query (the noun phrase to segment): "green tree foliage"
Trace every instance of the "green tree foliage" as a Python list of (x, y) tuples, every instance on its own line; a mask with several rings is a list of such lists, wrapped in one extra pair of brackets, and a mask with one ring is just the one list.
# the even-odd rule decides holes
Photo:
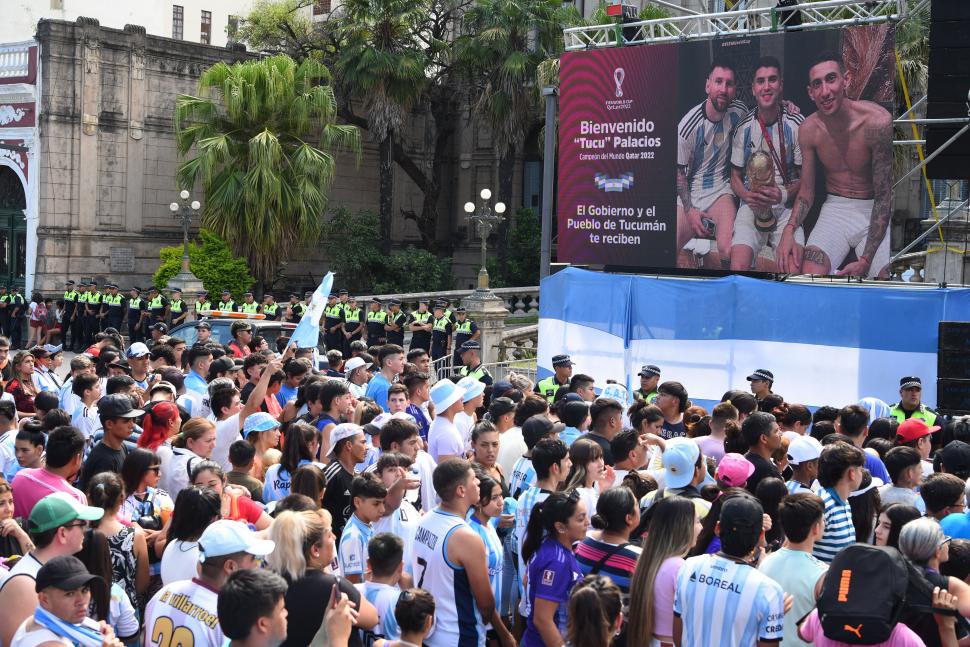
[(517, 287), (539, 285), (539, 268), (536, 260), (540, 255), (541, 221), (536, 212), (528, 208), (521, 208), (517, 213), (509, 232), (508, 247), (504, 260), (492, 259), (488, 260), (487, 267), (490, 277), (490, 284), (494, 287)]
[(345, 208), (337, 208), (323, 225), (323, 240), (328, 250), (329, 268), (336, 273), (336, 284), (353, 292), (377, 294), (404, 293), (452, 289), (450, 260), (440, 259), (432, 253), (409, 246), (404, 250), (394, 251), (388, 255), (381, 252), (379, 234), (381, 226), (378, 216), (372, 212), (364, 210), (354, 213)]
[(262, 283), (273, 279), (284, 250), (319, 238), (321, 217), (327, 207), (327, 193), (335, 174), (334, 150), (360, 151), (359, 131), (355, 127), (336, 123), (337, 106), (328, 70), (316, 60), (306, 58), (300, 65), (285, 55), (227, 65), (220, 62), (204, 72), (199, 80), (199, 96), (180, 95), (176, 101), (175, 120), (177, 148), (183, 160), (176, 173), (183, 188), (200, 182), (206, 195), (201, 223), (225, 240), (235, 253), (246, 257), (252, 271)]
[[(255, 280), (249, 271), (246, 259), (233, 254), (226, 243), (213, 232), (203, 229), (199, 231), (199, 243), (189, 242), (189, 268), (202, 281), (205, 288), (212, 294), (218, 295), (224, 289), (230, 290), (235, 297), (240, 298), (243, 293), (251, 288)], [(180, 271), (183, 249), (182, 245), (168, 247), (163, 247), (160, 251), (161, 264), (153, 276), (153, 284), (161, 290)]]

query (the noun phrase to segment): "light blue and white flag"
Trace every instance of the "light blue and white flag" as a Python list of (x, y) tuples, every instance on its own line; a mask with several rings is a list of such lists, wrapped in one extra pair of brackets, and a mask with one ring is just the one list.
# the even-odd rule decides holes
[(709, 409), (730, 389), (749, 389), (746, 377), (760, 367), (774, 372), (774, 389), (788, 400), (814, 408), (823, 405), (841, 406), (871, 396), (890, 403), (898, 400), (899, 378), (910, 374), (922, 377), (924, 402), (933, 407), (936, 402), (937, 352), (939, 321), (970, 321), (970, 289), (907, 286), (779, 282), (736, 276), (706, 280), (608, 274), (568, 268), (541, 281), (537, 380), (552, 374), (551, 356), (564, 353), (571, 355), (576, 372), (591, 375), (599, 386), (612, 378), (629, 389), (641, 364), (655, 364), (662, 369), (662, 379), (683, 382), (693, 402)]
[(312, 295), (310, 305), (304, 313), (297, 327), (291, 336), (290, 343), (298, 348), (314, 348), (318, 345), (320, 324), (329, 295), (332, 289), (334, 274), (329, 271)]

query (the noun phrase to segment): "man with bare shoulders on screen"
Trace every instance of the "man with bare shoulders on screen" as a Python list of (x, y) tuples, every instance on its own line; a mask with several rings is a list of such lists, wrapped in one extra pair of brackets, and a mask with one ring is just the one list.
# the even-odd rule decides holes
[(737, 83), (733, 64), (724, 60), (714, 59), (705, 83), (706, 99), (687, 113), (678, 124), (677, 179), (677, 253), (693, 238), (716, 239), (722, 269), (729, 269), (732, 236), (736, 211), (735, 197), (730, 186), (728, 161), (731, 153), (732, 131), (748, 111), (742, 102), (736, 101)]
[[(858, 259), (847, 265), (838, 273), (871, 278), (888, 275), (889, 255), (888, 229), (891, 213), (892, 163), (892, 118), (889, 112), (874, 102), (847, 98), (848, 77), (842, 61), (831, 53), (822, 56), (809, 68), (808, 94), (819, 110), (805, 119), (798, 134), (803, 159), (801, 188), (778, 246), (777, 255), (781, 271), (790, 273), (829, 274), (843, 263), (852, 249)], [(803, 251), (795, 242), (794, 233), (803, 223), (814, 201), (816, 159), (825, 171), (827, 196)]]

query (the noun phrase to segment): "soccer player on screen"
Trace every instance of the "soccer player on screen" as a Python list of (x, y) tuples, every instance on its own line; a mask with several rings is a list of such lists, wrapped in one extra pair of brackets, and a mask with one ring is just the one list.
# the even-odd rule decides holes
[[(791, 213), (789, 206), (799, 192), (801, 157), (798, 141), (799, 128), (804, 119), (803, 115), (792, 112), (782, 99), (784, 86), (780, 62), (773, 55), (759, 59), (752, 81), (752, 93), (757, 107), (740, 121), (734, 133), (731, 157), (731, 187), (742, 203), (738, 210), (733, 234), (731, 254), (731, 270), (736, 271), (749, 271), (755, 269), (766, 271), (777, 271), (775, 259), (770, 257), (753, 269), (753, 263), (767, 246), (776, 248), (783, 229)], [(758, 160), (768, 162), (771, 170), (767, 178), (752, 178), (747, 171)], [(804, 244), (803, 238), (800, 233), (796, 238), (796, 244)], [(765, 220), (756, 222), (756, 212)], [(758, 152), (762, 154), (752, 160), (753, 155)]]
[(706, 99), (687, 113), (678, 124), (677, 179), (677, 246), (678, 252), (693, 238), (716, 239), (722, 269), (730, 268), (730, 249), (736, 211), (735, 198), (730, 185), (728, 161), (731, 153), (731, 138), (734, 128), (748, 110), (737, 98), (736, 74), (732, 63), (715, 58), (705, 82)]
[[(799, 142), (803, 158), (802, 184), (791, 215), (779, 242), (777, 253), (780, 270), (790, 273), (828, 274), (842, 265), (851, 250), (855, 250), (856, 260), (844, 266), (839, 274), (870, 277), (887, 277), (889, 262), (889, 239), (887, 235), (891, 212), (892, 168), (892, 118), (890, 113), (874, 102), (850, 99), (846, 94), (848, 76), (842, 61), (832, 54), (823, 54), (809, 69), (808, 94), (819, 110), (803, 121), (799, 135)], [(795, 242), (795, 232), (803, 223), (814, 201), (816, 160), (825, 171), (827, 196), (803, 251)]]

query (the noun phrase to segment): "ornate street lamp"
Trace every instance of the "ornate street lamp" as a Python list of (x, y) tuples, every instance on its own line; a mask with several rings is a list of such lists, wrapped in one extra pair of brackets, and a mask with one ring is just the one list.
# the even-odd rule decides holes
[(489, 292), (489, 278), (486, 266), (486, 257), (487, 239), (492, 232), (505, 218), (506, 205), (502, 202), (496, 202), (493, 207), (489, 205), (489, 201), (492, 197), (491, 189), (485, 188), (480, 191), (481, 203), (477, 210), (474, 202), (469, 201), (463, 206), (470, 220), (476, 225), (477, 232), (481, 240), (481, 268), (479, 272), (477, 291)]
[[(188, 231), (192, 219), (197, 213), (201, 206), (199, 201), (195, 200), (190, 203), (184, 202), (181, 204), (177, 202), (173, 202), (168, 206), (174, 216), (181, 221), (183, 240), (182, 273), (189, 273), (188, 236)], [(182, 201), (187, 201), (191, 194), (186, 190), (182, 190), (179, 195)]]

